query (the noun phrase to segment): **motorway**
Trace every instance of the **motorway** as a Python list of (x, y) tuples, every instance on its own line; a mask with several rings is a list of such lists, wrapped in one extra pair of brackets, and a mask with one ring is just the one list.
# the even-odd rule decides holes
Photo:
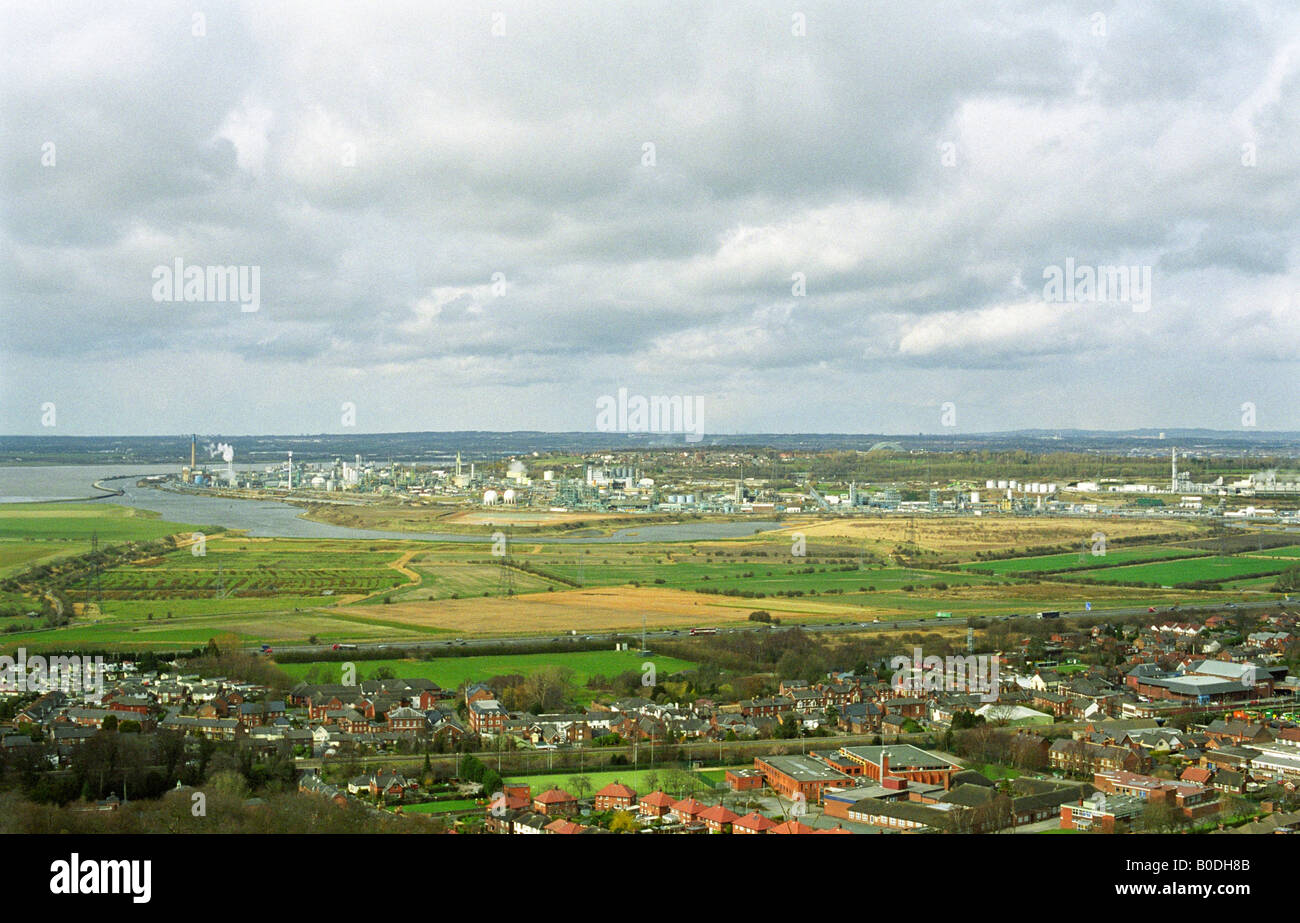
[[(458, 657), (476, 649), (497, 652), (504, 646), (562, 642), (584, 643), (584, 650), (598, 642), (635, 641), (641, 634), (635, 631), (623, 631), (551, 636), (525, 636), (478, 638), (462, 638), (434, 641), (371, 642), (348, 645), (344, 650), (379, 654), (412, 651), (443, 652), (453, 650)], [(963, 617), (941, 620), (931, 617), (883, 621), (844, 621), (796, 625), (805, 631), (828, 632), (891, 631), (967, 624), (969, 618)], [(1211, 604), (1195, 606), (1157, 607), (1152, 615), (1165, 617), (1230, 609), (1248, 610), (1282, 606), (1285, 602), (1277, 600), (1258, 600), (1232, 604)], [(1060, 611), (1063, 619), (1083, 617), (1093, 618), (1122, 617), (1149, 613), (1148, 606), (1084, 611)], [(284, 650), (295, 654), (338, 653), (332, 644), (286, 646)], [(645, 632), (645, 641), (687, 638), (690, 630), (658, 630)], [(717, 635), (778, 630), (778, 626), (755, 625), (717, 629)], [(990, 622), (1035, 617), (1035, 613), (971, 617)], [(260, 645), (251, 645), (250, 649), (256, 650)]]

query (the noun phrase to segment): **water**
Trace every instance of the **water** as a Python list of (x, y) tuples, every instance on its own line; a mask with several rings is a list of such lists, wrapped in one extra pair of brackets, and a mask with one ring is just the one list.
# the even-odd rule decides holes
[(0, 503), (82, 499), (107, 495), (91, 487), (95, 481), (106, 477), (171, 473), (179, 473), (175, 466), (160, 465), (146, 466), (139, 465), (106, 464), (102, 465), (16, 466), (0, 467)]
[[(136, 478), (153, 474), (176, 473), (175, 466), (105, 465), (91, 466), (0, 467), (0, 502), (86, 498), (101, 494), (90, 486), (97, 480), (124, 493), (105, 501), (159, 513), (164, 520), (198, 526), (214, 526), (245, 530), (253, 537), (341, 539), (394, 539), (439, 542), (482, 542), (495, 528), (485, 525), (482, 534), (420, 533), (357, 529), (302, 519), (300, 507), (276, 501), (239, 499), (135, 487)], [(575, 538), (529, 537), (529, 542), (562, 544), (571, 543), (614, 544), (685, 541), (743, 537), (782, 526), (776, 521), (742, 521), (738, 522), (694, 522), (624, 527), (608, 536)]]

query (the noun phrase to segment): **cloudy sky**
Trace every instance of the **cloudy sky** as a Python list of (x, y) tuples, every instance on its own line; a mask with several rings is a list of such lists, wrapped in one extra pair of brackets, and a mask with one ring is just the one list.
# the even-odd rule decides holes
[[(0, 433), (104, 434), (345, 432), (344, 403), (354, 405), (357, 431), (476, 429), (595, 430), (598, 398), (616, 393), (699, 396), (706, 432), (934, 432), (1046, 428), (1241, 427), (1247, 403), (1260, 430), (1300, 429), (1300, 11), (1293, 2), (827, 3), (562, 3), (498, 0), (491, 3), (5, 4), (0, 87)], [(259, 310), (229, 300), (157, 301), (155, 271), (182, 264), (257, 269)], [(1047, 293), (1044, 272), (1130, 266), (1135, 284), (1151, 277), (1150, 302)]]

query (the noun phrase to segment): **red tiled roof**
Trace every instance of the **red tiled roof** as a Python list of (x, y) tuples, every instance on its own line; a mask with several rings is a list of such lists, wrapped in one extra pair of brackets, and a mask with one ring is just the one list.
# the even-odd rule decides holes
[(730, 824), (740, 816), (735, 813), (721, 804), (713, 806), (702, 812), (697, 816), (701, 820), (722, 824)]
[(615, 797), (629, 798), (635, 800), (637, 796), (635, 790), (616, 781), (609, 784), (596, 793), (596, 796)]
[(536, 796), (533, 801), (544, 804), (549, 804), (573, 801), (576, 801), (575, 796), (559, 788), (552, 788)]
[(767, 831), (776, 826), (776, 822), (757, 812), (753, 812), (737, 819), (732, 822), (733, 828), (738, 827), (755, 830), (759, 832)]
[(553, 834), (575, 834), (580, 832), (585, 829), (583, 825), (564, 819), (558, 819), (545, 825), (544, 829)]
[(663, 791), (654, 791), (641, 798), (640, 803), (656, 807), (671, 807), (674, 803), (674, 799)]
[(1190, 766), (1185, 769), (1180, 776), (1180, 780), (1201, 784), (1208, 783), (1212, 777), (1212, 772), (1207, 768)]
[(768, 834), (811, 834), (815, 831), (810, 827), (796, 820), (791, 820), (768, 829)]
[(693, 798), (689, 798), (675, 802), (672, 806), (672, 810), (679, 815), (689, 815), (694, 816), (699, 814), (704, 810), (706, 806)]

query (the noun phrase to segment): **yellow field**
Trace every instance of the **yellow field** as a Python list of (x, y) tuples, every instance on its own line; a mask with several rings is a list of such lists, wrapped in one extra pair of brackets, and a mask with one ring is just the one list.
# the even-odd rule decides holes
[[(753, 599), (738, 607), (729, 604), (736, 600), (661, 588), (604, 587), (589, 588), (508, 598), (502, 597), (428, 601), (349, 607), (347, 615), (363, 619), (371, 617), (388, 622), (478, 635), (499, 634), (580, 632), (639, 629), (643, 613), (648, 628), (685, 628), (746, 621), (748, 613), (759, 607)], [(804, 601), (800, 608), (807, 612), (812, 607)]]
[(1094, 533), (1103, 532), (1109, 540), (1136, 535), (1178, 535), (1190, 538), (1206, 533), (1206, 526), (1182, 521), (1136, 519), (1113, 517), (1071, 518), (1022, 518), (1009, 515), (953, 518), (916, 517), (911, 522), (904, 516), (804, 521), (790, 524), (777, 533), (766, 533), (764, 537), (780, 535), (801, 532), (810, 540), (839, 538), (891, 547), (906, 542), (910, 528), (914, 528), (916, 544), (923, 548), (941, 552), (1001, 551), (1057, 544), (1091, 542)]

